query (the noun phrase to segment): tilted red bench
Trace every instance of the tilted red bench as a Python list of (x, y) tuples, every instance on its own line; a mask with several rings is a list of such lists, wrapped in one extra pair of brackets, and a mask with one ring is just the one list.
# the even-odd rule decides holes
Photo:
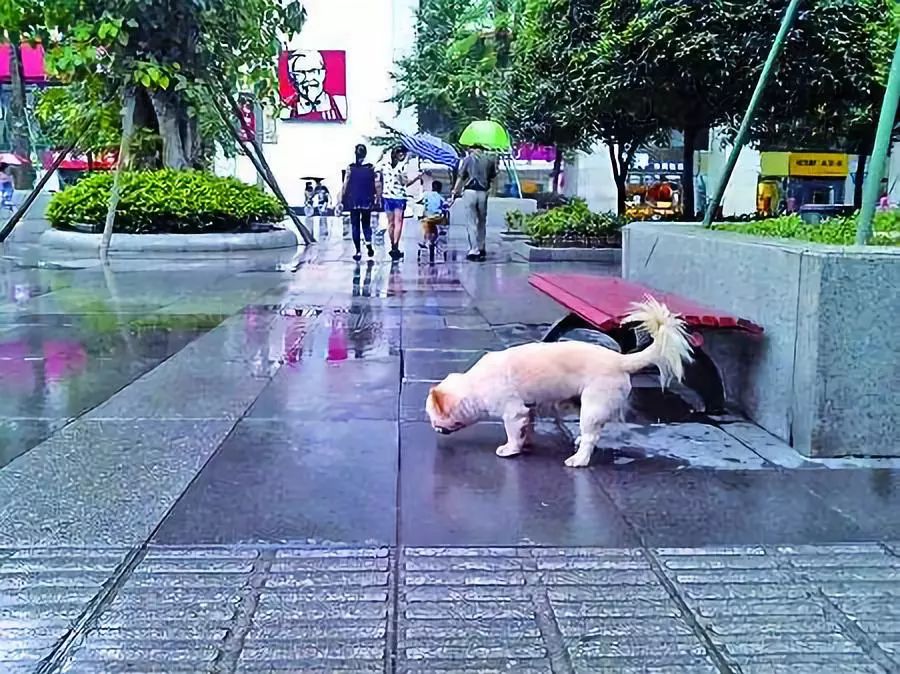
[(696, 391), (703, 400), (707, 413), (718, 413), (724, 410), (725, 393), (721, 375), (713, 362), (702, 349), (703, 341), (701, 331), (726, 329), (761, 335), (764, 329), (753, 322), (701, 305), (677, 295), (657, 291), (639, 284), (618, 278), (572, 274), (532, 274), (528, 280), (531, 285), (568, 309), (570, 313), (553, 325), (543, 338), (545, 342), (556, 341), (570, 331), (577, 329), (591, 329), (605, 333), (615, 340), (623, 353), (639, 349), (634, 330), (622, 322), (631, 311), (633, 303), (642, 301), (648, 295), (665, 304), (685, 320), (694, 350), (694, 362), (685, 369), (685, 384)]

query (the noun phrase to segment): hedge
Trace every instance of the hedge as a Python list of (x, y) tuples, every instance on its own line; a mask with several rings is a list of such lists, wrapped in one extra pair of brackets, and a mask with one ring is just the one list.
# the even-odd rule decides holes
[[(208, 233), (247, 230), (253, 223), (271, 223), (281, 221), (287, 215), (280, 202), (257, 188), (233, 178), (220, 177), (203, 171), (162, 169), (150, 171), (128, 171), (121, 174), (120, 198), (116, 213), (115, 231), (121, 233), (143, 234), (160, 233)], [(48, 206), (47, 217), (54, 227), (63, 229), (85, 224), (101, 229), (105, 220), (113, 178), (111, 173), (94, 173), (54, 195)]]

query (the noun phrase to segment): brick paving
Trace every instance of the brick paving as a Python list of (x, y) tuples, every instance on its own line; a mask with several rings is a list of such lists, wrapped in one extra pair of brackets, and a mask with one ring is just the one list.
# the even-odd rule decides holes
[(154, 546), (140, 550), (105, 549), (1, 550), (0, 672), (404, 672), (616, 672), (900, 672), (900, 558), (889, 547), (875, 544), (806, 546), (746, 546), (691, 548), (435, 548), (174, 547)]

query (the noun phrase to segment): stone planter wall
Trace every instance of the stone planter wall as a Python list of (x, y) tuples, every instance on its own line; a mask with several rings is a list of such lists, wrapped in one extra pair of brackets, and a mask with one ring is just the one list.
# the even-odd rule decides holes
[(673, 292), (760, 323), (767, 331), (760, 340), (729, 332), (707, 335), (707, 347), (723, 374), (729, 396), (757, 423), (807, 456), (900, 456), (900, 435), (897, 421), (900, 408), (900, 348), (896, 345), (900, 324), (900, 250), (877, 247), (841, 247), (760, 238), (721, 232), (710, 232), (696, 226), (664, 223), (634, 223), (624, 230), (623, 276), (663, 291)]
[[(526, 199), (495, 197), (490, 197), (488, 202), (487, 229), (497, 231), (506, 230), (506, 213), (510, 211), (519, 211), (526, 214), (537, 212), (537, 202), (533, 199)], [(460, 201), (455, 202), (450, 212), (450, 224), (465, 227), (466, 220), (464, 204)]]
[(606, 247), (551, 247), (531, 245), (527, 240), (519, 239), (510, 239), (506, 241), (514, 256), (529, 262), (593, 262), (614, 265), (620, 264), (622, 259), (622, 248)]
[[(298, 238), (293, 232), (283, 229), (276, 229), (266, 232), (198, 234), (113, 234), (110, 243), (110, 252), (131, 253), (229, 252), (234, 251), (279, 249), (296, 247), (299, 243)], [(49, 229), (41, 235), (39, 241), (41, 245), (50, 248), (81, 252), (93, 252), (99, 249), (101, 234), (86, 233)]]

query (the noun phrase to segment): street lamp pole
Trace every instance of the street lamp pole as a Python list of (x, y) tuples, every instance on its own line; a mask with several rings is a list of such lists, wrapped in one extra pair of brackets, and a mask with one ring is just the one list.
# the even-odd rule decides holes
[(769, 78), (795, 20), (801, 0), (791, 0), (784, 16), (780, 27), (765, 63), (727, 160), (721, 177), (716, 187), (712, 198), (708, 204), (703, 222), (704, 227), (710, 227), (721, 202), (741, 151), (747, 140), (752, 122)]
[(900, 34), (896, 46), (880, 114), (874, 145), (869, 164), (869, 170), (864, 184), (863, 199), (857, 223), (856, 245), (864, 245), (868, 243), (873, 233), (873, 219), (878, 198), (886, 160), (893, 131), (900, 95)]

